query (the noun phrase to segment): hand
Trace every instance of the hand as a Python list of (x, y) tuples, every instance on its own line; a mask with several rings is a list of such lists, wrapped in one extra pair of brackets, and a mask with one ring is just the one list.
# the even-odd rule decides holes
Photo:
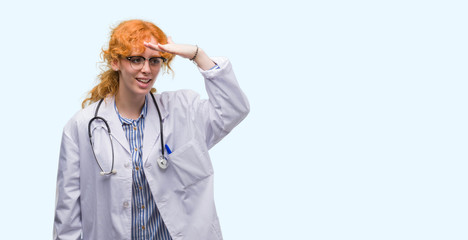
[(144, 41), (144, 46), (150, 49), (162, 52), (165, 52), (180, 56), (184, 58), (190, 59), (194, 57), (197, 50), (197, 46), (193, 45), (183, 44), (176, 44), (173, 42), (171, 37), (168, 37), (168, 43), (166, 44), (159, 44), (161, 43), (156, 44), (145, 42)]
[[(180, 56), (187, 59), (192, 59), (195, 55), (197, 53), (196, 57), (194, 61), (198, 67), (204, 70), (210, 69), (216, 65), (208, 56), (202, 49), (194, 45), (182, 44), (175, 44), (169, 36), (167, 44), (155, 44), (144, 42), (144, 46), (150, 49), (162, 52), (166, 52), (172, 54)], [(197, 51), (198, 48), (198, 53)]]

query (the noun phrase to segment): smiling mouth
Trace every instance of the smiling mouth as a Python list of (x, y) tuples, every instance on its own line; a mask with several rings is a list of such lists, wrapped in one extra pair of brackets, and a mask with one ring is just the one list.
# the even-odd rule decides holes
[(151, 81), (151, 78), (136, 78), (136, 80), (143, 83), (147, 83)]

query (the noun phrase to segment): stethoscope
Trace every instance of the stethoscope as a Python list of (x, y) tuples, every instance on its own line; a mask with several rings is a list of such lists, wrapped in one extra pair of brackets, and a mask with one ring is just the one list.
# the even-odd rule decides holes
[[(111, 137), (112, 135), (110, 128), (106, 120), (102, 117), (98, 116), (98, 112), (101, 105), (104, 99), (101, 99), (98, 104), (93, 118), (89, 121), (88, 126), (88, 130), (89, 138), (93, 155), (101, 171), (100, 174), (103, 176), (114, 174), (118, 173), (114, 168), (114, 151), (112, 139)], [(92, 122), (98, 119), (101, 120), (105, 123), (107, 129), (109, 140), (111, 144), (112, 154), (112, 163), (111, 168), (109, 172), (104, 171), (101, 165), (98, 160), (94, 151), (94, 145), (92, 141), (91, 126)], [(161, 114), (157, 103), (153, 94), (151, 93), (152, 98), (157, 110), (160, 122), (161, 142), (161, 151), (162, 155), (159, 158), (157, 162), (161, 169), (166, 169), (168, 165), (167, 163), (167, 159), (165, 156), (164, 140), (163, 131), (163, 126)]]

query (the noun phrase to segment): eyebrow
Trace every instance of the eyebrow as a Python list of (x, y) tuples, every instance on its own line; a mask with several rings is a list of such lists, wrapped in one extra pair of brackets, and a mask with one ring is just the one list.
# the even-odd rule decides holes
[[(158, 58), (165, 58), (161, 56), (152, 56), (148, 58), (146, 58), (144, 59)], [(139, 55), (132, 55), (128, 57), (140, 57), (144, 58), (143, 56)]]

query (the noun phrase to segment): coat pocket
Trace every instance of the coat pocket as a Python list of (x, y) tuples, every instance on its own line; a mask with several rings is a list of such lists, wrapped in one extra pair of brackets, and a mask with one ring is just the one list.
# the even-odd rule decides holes
[(199, 144), (199, 143), (192, 139), (187, 143), (183, 145), (167, 156), (169, 161), (172, 164), (179, 180), (185, 188), (190, 186), (204, 179), (213, 174), (213, 170), (211, 162), (207, 150), (203, 150)]

